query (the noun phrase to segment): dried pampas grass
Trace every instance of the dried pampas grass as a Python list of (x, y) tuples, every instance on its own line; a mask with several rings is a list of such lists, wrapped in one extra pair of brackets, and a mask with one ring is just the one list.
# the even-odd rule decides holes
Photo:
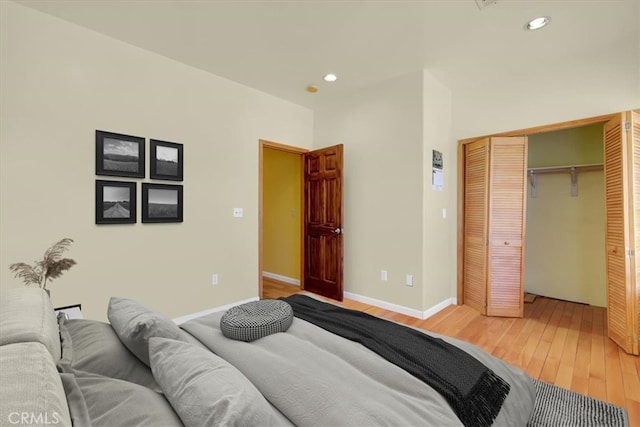
[(11, 264), (9, 267), (14, 274), (15, 278), (22, 279), (25, 285), (37, 285), (41, 288), (46, 289), (47, 281), (51, 281), (59, 277), (66, 271), (76, 264), (75, 260), (68, 258), (62, 258), (63, 253), (68, 250), (73, 240), (69, 238), (64, 238), (51, 246), (45, 253), (42, 260), (38, 261), (34, 261), (34, 265), (30, 265), (22, 262)]

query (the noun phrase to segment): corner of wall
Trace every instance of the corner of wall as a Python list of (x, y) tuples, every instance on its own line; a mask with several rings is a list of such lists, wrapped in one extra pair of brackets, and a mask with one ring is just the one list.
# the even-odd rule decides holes
[[(457, 230), (456, 217), (457, 185), (457, 143), (453, 137), (452, 114), (452, 92), (427, 70), (423, 70), (423, 119), (422, 123), (423, 133), (423, 232), (422, 239), (424, 280), (422, 298), (422, 308), (427, 309), (438, 305), (441, 301), (456, 297), (456, 234)], [(442, 168), (434, 167), (434, 150), (442, 155)], [(437, 181), (442, 178), (441, 187)]]

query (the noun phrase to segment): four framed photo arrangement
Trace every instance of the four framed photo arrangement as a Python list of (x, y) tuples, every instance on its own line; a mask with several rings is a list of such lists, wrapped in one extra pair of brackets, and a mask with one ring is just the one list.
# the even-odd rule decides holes
[[(131, 178), (145, 178), (145, 138), (96, 130), (96, 175)], [(96, 180), (95, 195), (95, 224), (129, 224), (137, 222), (137, 181)], [(183, 223), (183, 186), (174, 184), (142, 183), (142, 223)], [(151, 139), (149, 162), (151, 179), (178, 181), (183, 181), (183, 144)]]

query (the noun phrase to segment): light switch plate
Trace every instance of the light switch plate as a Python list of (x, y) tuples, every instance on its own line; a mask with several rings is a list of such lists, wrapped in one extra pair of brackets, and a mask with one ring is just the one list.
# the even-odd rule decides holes
[(406, 286), (412, 287), (413, 285), (413, 275), (409, 274), (407, 274), (406, 277)]

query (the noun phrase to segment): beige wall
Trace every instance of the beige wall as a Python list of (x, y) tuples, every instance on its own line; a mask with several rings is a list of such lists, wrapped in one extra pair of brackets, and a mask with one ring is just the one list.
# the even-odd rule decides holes
[[(539, 174), (537, 178), (537, 197), (532, 197), (528, 186), (525, 262), (525, 290), (531, 293), (599, 306), (606, 306), (604, 177), (602, 170), (578, 173), (578, 194), (575, 198), (570, 195), (571, 177), (569, 173), (551, 174)], [(538, 167), (603, 163), (603, 125), (598, 124), (589, 126), (529, 136), (529, 167)]]
[[(489, 134), (522, 129), (608, 114), (640, 108), (640, 39), (636, 16), (627, 16), (628, 22), (620, 22), (621, 26), (626, 25), (630, 33), (630, 39), (610, 41), (628, 49), (627, 62), (624, 73), (613, 72), (609, 67), (608, 44), (603, 44), (600, 55), (583, 55), (579, 52), (568, 52), (572, 57), (572, 66), (561, 66), (549, 60), (544, 75), (537, 75), (535, 81), (543, 81), (545, 84), (533, 85), (528, 78), (530, 71), (524, 62), (521, 69), (506, 78), (498, 73), (495, 79), (486, 80), (483, 85), (452, 87), (454, 132), (456, 139), (470, 138)], [(468, 70), (474, 70), (471, 62)]]
[[(422, 303), (424, 311), (456, 296), (457, 272), (457, 245), (455, 239), (457, 224), (456, 202), (457, 198), (456, 176), (457, 172), (457, 146), (452, 133), (452, 107), (451, 92), (429, 73), (425, 71), (423, 75), (423, 186), (423, 259), (424, 285)], [(442, 191), (433, 191), (432, 186), (432, 152), (435, 148), (443, 154), (444, 185)]]
[[(447, 90), (420, 72), (402, 76), (382, 83), (325, 106), (315, 116), (314, 146), (343, 143), (345, 148), (344, 167), (345, 228), (344, 283), (345, 291), (418, 310), (424, 310), (452, 296), (451, 268), (455, 263), (446, 241), (451, 230), (441, 216), (442, 207), (453, 208), (451, 196), (456, 192), (448, 174), (445, 192), (435, 194), (430, 190), (431, 171), (424, 168), (431, 165), (431, 148), (437, 148), (445, 153), (446, 169), (450, 175), (454, 170), (455, 159), (452, 154), (455, 143), (450, 136), (449, 96)], [(405, 286), (406, 274), (414, 275), (414, 287)], [(388, 281), (381, 281), (380, 270), (388, 271)]]
[[(1, 89), (0, 104), (0, 288), (20, 286), (7, 269), (11, 262), (36, 260), (50, 244), (65, 236), (76, 240), (68, 255), (79, 263), (51, 285), (53, 301), (56, 306), (81, 303), (86, 316), (104, 320), (109, 297), (114, 295), (138, 299), (174, 317), (257, 296), (258, 286), (258, 142), (260, 138), (303, 147), (311, 146), (313, 120), (312, 111), (120, 42), (11, 2), (1, 1), (0, 6)], [(95, 148), (94, 133), (97, 129), (184, 143), (184, 224), (94, 225)], [(244, 219), (233, 219), (232, 208), (244, 207)], [(220, 283), (215, 287), (211, 285), (211, 275), (218, 272)]]
[(301, 215), (301, 198), (302, 160), (300, 154), (265, 148), (263, 154), (263, 271), (296, 281), (300, 281)]

